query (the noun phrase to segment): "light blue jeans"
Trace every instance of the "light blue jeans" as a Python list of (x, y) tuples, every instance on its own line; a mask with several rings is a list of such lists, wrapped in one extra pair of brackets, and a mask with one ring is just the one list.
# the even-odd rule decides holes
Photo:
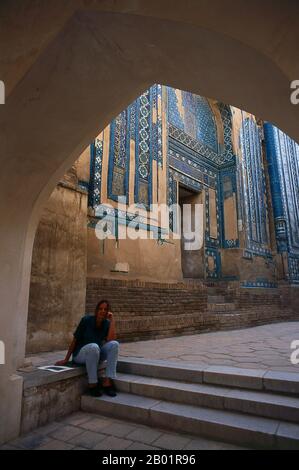
[(116, 378), (116, 370), (118, 355), (119, 343), (116, 341), (110, 341), (100, 348), (96, 343), (91, 343), (86, 345), (82, 347), (77, 355), (73, 357), (73, 361), (79, 364), (85, 364), (87, 369), (88, 381), (89, 384), (93, 384), (97, 383), (98, 379), (98, 367), (100, 361), (107, 361), (106, 372), (106, 376), (112, 379)]

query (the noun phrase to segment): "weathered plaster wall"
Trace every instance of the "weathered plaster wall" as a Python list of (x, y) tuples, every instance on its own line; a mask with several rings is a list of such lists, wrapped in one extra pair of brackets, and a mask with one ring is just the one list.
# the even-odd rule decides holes
[(87, 208), (87, 194), (71, 185), (70, 180), (74, 180), (74, 174), (68, 174), (69, 183), (65, 177), (63, 184), (56, 187), (44, 209), (38, 228), (35, 239), (33, 252), (29, 304), (27, 343), (27, 352), (39, 352), (66, 348), (76, 324), (85, 311), (86, 271), (86, 248), (87, 230), (86, 226)]
[(221, 249), (222, 271), (223, 278), (231, 278), (235, 276), (242, 282), (255, 282), (259, 279), (267, 280), (267, 282), (275, 282), (277, 279), (273, 260), (270, 260), (264, 257), (257, 256), (253, 255), (251, 259), (244, 256), (244, 250), (240, 249)]
[[(140, 239), (134, 240), (129, 239), (116, 241), (107, 239), (105, 240), (100, 240), (96, 237), (94, 228), (89, 227), (87, 238), (88, 251), (87, 262), (88, 267), (87, 274), (88, 278), (141, 279), (139, 280), (173, 282), (182, 280), (180, 240), (169, 240), (161, 244), (154, 240), (149, 239), (143, 240)], [(149, 236), (148, 231), (145, 235)]]
[(81, 397), (86, 389), (87, 383), (85, 375), (78, 373), (77, 376), (62, 380), (59, 373), (56, 381), (43, 384), (39, 384), (34, 386), (27, 386), (25, 377), (22, 403), (21, 426), (21, 434), (28, 433), (39, 427), (44, 426), (53, 421), (58, 420), (65, 416), (74, 412), (80, 410)]

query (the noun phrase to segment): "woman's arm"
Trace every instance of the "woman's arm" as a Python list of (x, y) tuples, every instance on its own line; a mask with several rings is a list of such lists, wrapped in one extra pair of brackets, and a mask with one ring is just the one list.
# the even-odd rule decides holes
[(74, 337), (71, 344), (70, 345), (67, 353), (65, 359), (58, 361), (54, 364), (57, 365), (64, 366), (69, 360), (75, 348), (76, 344), (77, 341), (75, 337)]
[(111, 341), (116, 339), (116, 331), (114, 318), (112, 313), (110, 311), (107, 316), (107, 318), (110, 322), (110, 324), (108, 333), (107, 338), (107, 342)]

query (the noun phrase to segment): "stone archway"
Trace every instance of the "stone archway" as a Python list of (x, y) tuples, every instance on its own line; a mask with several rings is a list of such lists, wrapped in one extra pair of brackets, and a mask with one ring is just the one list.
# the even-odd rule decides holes
[(290, 103), (290, 81), (299, 78), (299, 65), (295, 60), (299, 34), (296, 23), (297, 5), (291, 0), (264, 1), (262, 7), (258, 1), (236, 3), (217, 0), (202, 1), (199, 7), (197, 0), (188, 1), (188, 8), (179, 1), (169, 0), (148, 2), (144, 0), (100, 1), (72, 0), (67, 2), (53, 1), (49, 7), (42, 2), (22, 2), (21, 8), (17, 0), (1, 2), (0, 17), (4, 27), (0, 34), (2, 51), (1, 76), (6, 88), (6, 104), (0, 109), (1, 175), (0, 212), (1, 216), (0, 289), (1, 304), (0, 333), (6, 348), (6, 364), (0, 368), (1, 418), (0, 442), (17, 435), (19, 430), (22, 382), (15, 372), (24, 359), (28, 296), (32, 246), (40, 210), (56, 183), (97, 133), (137, 96), (155, 81), (227, 102), (273, 122), (295, 139), (299, 140), (299, 108)]

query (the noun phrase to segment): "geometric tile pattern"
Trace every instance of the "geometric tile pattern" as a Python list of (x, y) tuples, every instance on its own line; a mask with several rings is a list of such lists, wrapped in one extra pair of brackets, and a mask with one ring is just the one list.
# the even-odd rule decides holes
[(217, 129), (213, 113), (207, 100), (200, 96), (184, 91), (181, 92), (184, 117), (182, 118), (181, 114), (178, 108), (178, 101), (175, 90), (168, 87), (168, 119), (171, 124), (183, 131), (192, 138), (201, 142), (217, 153), (218, 149)]
[(278, 252), (286, 252), (288, 257), (288, 277), (291, 283), (299, 283), (299, 145), (284, 133), (270, 123), (266, 123), (264, 127), (269, 173), (272, 197), (272, 202), (274, 215), (277, 246)]
[(193, 138), (187, 134), (182, 130), (176, 127), (169, 123), (168, 126), (169, 136), (197, 153), (199, 159), (203, 157), (207, 159), (206, 160), (219, 166), (226, 163), (224, 155), (219, 154), (215, 152), (207, 146), (201, 142)]
[[(156, 160), (159, 167), (163, 167), (162, 142), (162, 120), (159, 111), (159, 104), (162, 100), (162, 87), (159, 85), (153, 85), (150, 89), (143, 93), (134, 103), (134, 113), (133, 117), (135, 126), (134, 132), (136, 168), (135, 177), (135, 202), (144, 204), (146, 206), (151, 205), (152, 195), (152, 161)], [(131, 122), (131, 128), (133, 127)]]
[(206, 275), (207, 279), (216, 279), (220, 277), (221, 270), (220, 266), (221, 260), (218, 250), (209, 247), (205, 249), (205, 261)]
[(217, 171), (204, 164), (204, 162), (200, 162), (196, 154), (195, 159), (192, 153), (187, 154), (174, 146), (169, 142), (168, 162), (170, 167), (180, 171), (183, 175), (187, 175), (195, 181), (201, 182), (204, 186), (208, 186), (215, 189), (217, 182)]
[(101, 203), (101, 191), (102, 171), (103, 149), (103, 139), (98, 136), (95, 140), (90, 146), (90, 167), (91, 169), (89, 191), (88, 204), (91, 207), (95, 207)]
[[(120, 113), (110, 124), (109, 162), (108, 167), (108, 198), (115, 200), (120, 196), (125, 196), (128, 202), (129, 188), (129, 172), (131, 141), (135, 142), (135, 162), (136, 166), (135, 179), (135, 191), (134, 198), (136, 203), (141, 203), (147, 206), (151, 203), (152, 160), (156, 160), (159, 167), (163, 167), (162, 142), (162, 119), (159, 111), (162, 101), (162, 85), (154, 85), (137, 99), (125, 110)], [(91, 169), (89, 205), (100, 204), (100, 197), (102, 170), (103, 142), (91, 144)]]
[(152, 137), (151, 141), (152, 149), (152, 158), (157, 161), (159, 167), (163, 167), (162, 141), (162, 118), (159, 112), (159, 106), (162, 106), (162, 85), (157, 84), (152, 86), (150, 90), (151, 91), (152, 111), (155, 113), (156, 119), (152, 121)]
[(294, 257), (296, 256), (289, 255), (288, 258), (289, 280), (293, 283), (299, 283), (299, 257)]
[(258, 279), (254, 281), (242, 281), (240, 284), (241, 287), (246, 288), (268, 288), (272, 289), (273, 288), (277, 288), (277, 283), (268, 281), (267, 279)]
[(219, 102), (218, 106), (222, 120), (224, 136), (224, 147), (225, 163), (233, 162), (235, 158), (234, 155), (232, 143), (232, 130), (231, 115), (231, 111), (229, 106)]
[(243, 200), (245, 212), (246, 243), (247, 249), (258, 255), (267, 256), (271, 255), (268, 245), (268, 241), (267, 222), (268, 218), (266, 196), (266, 189), (264, 169), (262, 154), (262, 146), (261, 137), (258, 126), (252, 118), (248, 117), (242, 120), (242, 126), (240, 132), (240, 145), (242, 152), (242, 157), (241, 170), (242, 174)]
[(139, 97), (136, 101), (137, 110), (136, 114), (137, 118), (136, 125), (137, 131), (135, 135), (136, 143), (135, 150), (136, 162), (135, 185), (135, 203), (141, 203), (147, 206), (150, 204), (149, 183), (151, 183), (151, 126), (152, 118), (151, 109), (150, 90), (148, 90)]
[(140, 126), (138, 136), (138, 146), (137, 151), (138, 157), (137, 161), (138, 165), (138, 173), (142, 179), (148, 181), (150, 170), (150, 137), (151, 115), (150, 92), (149, 90), (142, 94), (138, 101), (139, 101), (138, 111), (139, 123)]
[(238, 237), (234, 239), (226, 239), (224, 220), (225, 215), (224, 210), (224, 206), (225, 200), (235, 195), (235, 198), (237, 198), (237, 193), (236, 170), (236, 166), (232, 165), (231, 167), (224, 169), (219, 170), (220, 193), (221, 192), (220, 204), (221, 208), (220, 213), (222, 220), (221, 220), (222, 244), (222, 248), (234, 248), (239, 247), (239, 241)]
[(128, 119), (129, 109), (129, 108), (121, 112), (112, 122), (110, 126), (109, 164), (108, 165), (108, 197), (117, 201), (117, 196), (125, 196), (127, 193), (127, 185), (129, 170), (129, 154), (128, 150), (130, 134), (128, 125), (129, 121)]
[(212, 237), (210, 233), (211, 229), (210, 224), (211, 220), (210, 213), (210, 203), (209, 188), (205, 188), (205, 215), (206, 223), (205, 244), (206, 246), (211, 248), (220, 247), (220, 222), (219, 209), (220, 205), (219, 204), (218, 189), (218, 185), (217, 185), (215, 190), (216, 196), (216, 208), (217, 230), (217, 237)]

